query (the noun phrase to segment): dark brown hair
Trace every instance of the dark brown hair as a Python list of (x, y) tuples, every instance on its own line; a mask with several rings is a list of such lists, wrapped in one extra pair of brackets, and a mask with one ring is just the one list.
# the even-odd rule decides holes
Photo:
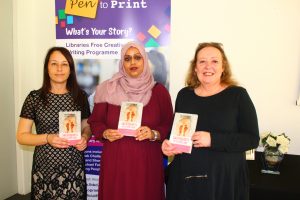
[(58, 51), (63, 54), (63, 55), (66, 59), (69, 65), (70, 69), (70, 74), (67, 80), (67, 86), (66, 84), (67, 89), (71, 94), (73, 98), (74, 102), (82, 108), (85, 102), (85, 98), (83, 90), (80, 88), (77, 82), (76, 74), (75, 69), (75, 64), (72, 56), (68, 49), (67, 49), (63, 47), (53, 47), (48, 50), (44, 62), (43, 78), (43, 82), (42, 86), (39, 91), (41, 91), (40, 96), (44, 103), (44, 105), (46, 105), (48, 101), (47, 100), (47, 95), (51, 89), (50, 78), (49, 74), (48, 73), (48, 65), (50, 57), (51, 56), (53, 52)]
[(195, 69), (197, 61), (197, 55), (199, 52), (201, 50), (206, 47), (213, 47), (219, 50), (222, 56), (223, 70), (224, 68), (224, 70), (221, 77), (221, 84), (224, 84), (229, 86), (233, 86), (237, 85), (237, 82), (232, 78), (232, 74), (229, 62), (222, 47), (222, 45), (221, 43), (209, 42), (205, 42), (207, 43), (202, 43), (198, 44), (198, 45), (195, 52), (193, 60), (190, 62), (190, 66), (189, 67), (188, 72), (185, 83), (187, 87), (196, 88), (201, 84), (199, 80), (198, 79), (196, 72), (195, 74)]

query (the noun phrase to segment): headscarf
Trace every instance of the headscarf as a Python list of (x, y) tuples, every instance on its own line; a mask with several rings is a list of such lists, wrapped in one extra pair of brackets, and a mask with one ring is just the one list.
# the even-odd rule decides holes
[[(120, 105), (124, 101), (128, 101), (141, 102), (144, 106), (148, 104), (152, 94), (152, 88), (154, 87), (155, 83), (154, 79), (149, 66), (147, 54), (143, 46), (135, 42), (129, 42), (122, 47), (121, 54), (121, 59), (119, 63), (119, 72), (113, 75), (111, 79), (105, 81), (97, 86), (94, 101), (96, 103), (108, 102), (108, 103), (116, 105)], [(144, 68), (142, 73), (138, 77), (134, 78), (130, 77), (125, 71), (123, 66), (124, 58), (126, 52), (131, 46), (138, 49), (143, 58), (144, 64)]]

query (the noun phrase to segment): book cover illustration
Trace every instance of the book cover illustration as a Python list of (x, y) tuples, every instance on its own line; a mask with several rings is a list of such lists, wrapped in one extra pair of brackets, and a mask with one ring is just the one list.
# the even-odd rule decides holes
[(175, 113), (172, 129), (170, 137), (170, 142), (179, 150), (185, 153), (191, 153), (192, 149), (192, 142), (191, 138), (194, 133), (195, 132), (198, 118), (198, 114), (179, 113)]
[(126, 136), (133, 136), (133, 138), (136, 134), (136, 131), (141, 125), (142, 118), (143, 104), (138, 102), (122, 102), (121, 107), (119, 120), (118, 124), (118, 128), (119, 132)]
[(59, 137), (67, 139), (71, 145), (73, 145), (77, 143), (81, 138), (81, 112), (79, 111), (63, 111), (59, 112)]

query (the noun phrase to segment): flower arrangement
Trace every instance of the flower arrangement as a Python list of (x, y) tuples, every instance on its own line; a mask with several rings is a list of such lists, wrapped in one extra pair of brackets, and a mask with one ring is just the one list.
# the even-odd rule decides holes
[(261, 135), (261, 143), (265, 149), (268, 148), (270, 148), (274, 150), (277, 150), (283, 154), (287, 153), (288, 151), (289, 146), (290, 142), (290, 138), (283, 133), (279, 134), (280, 135), (275, 135), (270, 132), (266, 132), (262, 134)]

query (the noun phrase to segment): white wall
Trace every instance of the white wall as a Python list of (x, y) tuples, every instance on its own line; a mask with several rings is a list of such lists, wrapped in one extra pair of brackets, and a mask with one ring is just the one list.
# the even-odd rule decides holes
[[(285, 132), (292, 140), (291, 147), (289, 153), (300, 155), (300, 117), (300, 107), (296, 106), (295, 102), (300, 93), (300, 0), (251, 0), (246, 1), (232, 0), (223, 1), (219, 0), (193, 0), (188, 1), (172, 0), (171, 58), (170, 79), (170, 91), (174, 102), (177, 93), (184, 85), (184, 76), (198, 42), (214, 41), (223, 43), (225, 50), (230, 61), (236, 78), (248, 91), (256, 107), (259, 120), (260, 131)], [(23, 102), (28, 91), (41, 87), (43, 59), (48, 48), (55, 44), (54, 1), (44, 0), (14, 0), (15, 19), (14, 23), (15, 33), (15, 52), (14, 56), (15, 66), (15, 84), (16, 118), (17, 120)], [(30, 174), (26, 174), (31, 168), (31, 151), (18, 146), (18, 176), (24, 177), (19, 182), (19, 191), (24, 192), (29, 191), (27, 184)]]
[[(49, 47), (54, 46), (55, 44), (55, 12), (54, 1), (44, 0), (13, 0), (14, 20), (14, 58), (15, 82), (14, 80), (15, 88), (15, 114), (16, 128), (23, 102), (28, 94), (31, 90), (40, 88), (42, 83), (43, 71), (43, 60)], [(17, 164), (18, 186), (18, 191), (21, 195), (30, 192), (31, 182), (31, 175), (32, 155), (33, 149), (32, 147), (17, 145)]]
[(276, 133), (285, 132), (291, 139), (291, 147), (288, 153), (295, 154), (300, 154), (300, 107), (295, 105), (296, 100), (300, 93), (300, 1), (296, 0), (266, 0), (262, 1), (256, 0), (241, 1), (237, 0), (220, 1), (216, 0), (206, 1), (193, 1), (192, 5), (182, 1), (172, 1), (172, 27), (171, 32), (172, 36), (171, 59), (171, 91), (173, 99), (175, 99), (176, 94), (183, 84), (184, 78), (180, 74), (186, 71), (195, 49), (199, 42), (210, 41), (222, 42), (231, 64), (236, 79), (248, 90), (257, 110), (260, 131), (271, 131)]
[(17, 192), (16, 160), (16, 144), (15, 139), (14, 108), (14, 87), (13, 83), (14, 79), (13, 56), (13, 39), (12, 35), (13, 31), (13, 13), (12, 15), (13, 7), (11, 1), (1, 1), (0, 12), (0, 45), (0, 62), (1, 60), (0, 69), (0, 90), (1, 100), (0, 109), (1, 113), (0, 118), (1, 135), (0, 146), (0, 188), (0, 199), (4, 199), (8, 197)]

